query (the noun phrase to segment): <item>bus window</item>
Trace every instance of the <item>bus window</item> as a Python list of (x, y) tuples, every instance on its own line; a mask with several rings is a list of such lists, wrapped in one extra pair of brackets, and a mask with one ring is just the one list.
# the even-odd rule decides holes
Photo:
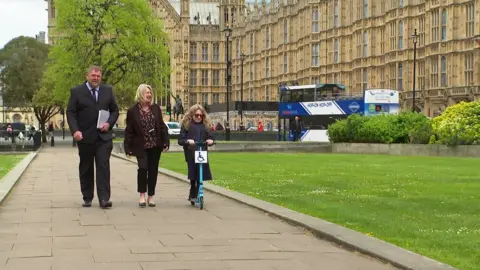
[(291, 100), (291, 91), (282, 91), (281, 94), (281, 102), (290, 102)]
[(312, 89), (304, 89), (303, 92), (303, 101), (307, 102), (310, 101), (314, 101), (314, 93), (315, 89), (311, 88)]
[(303, 91), (299, 90), (294, 90), (292, 91), (291, 92), (291, 101), (294, 102), (303, 102)]
[(326, 130), (330, 124), (335, 123), (337, 119), (345, 119), (346, 115), (339, 116), (319, 115), (310, 115), (308, 116), (302, 116), (301, 119), (303, 122), (304, 127), (310, 129), (322, 130)]
[(316, 89), (316, 100), (331, 100), (332, 96), (331, 93), (331, 89), (323, 87), (321, 88)]

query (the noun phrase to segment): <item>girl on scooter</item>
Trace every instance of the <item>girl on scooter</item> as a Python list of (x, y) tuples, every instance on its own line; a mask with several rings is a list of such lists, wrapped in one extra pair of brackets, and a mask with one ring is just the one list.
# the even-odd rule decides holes
[[(178, 141), (179, 145), (183, 146), (185, 158), (188, 170), (188, 178), (191, 184), (188, 200), (195, 201), (197, 197), (199, 185), (199, 166), (195, 163), (194, 156), (195, 158), (196, 142), (206, 142), (207, 146), (203, 147), (203, 151), (208, 151), (208, 146), (213, 145), (214, 140), (210, 130), (212, 125), (207, 113), (201, 105), (197, 104), (192, 106), (184, 116), (182, 120), (180, 134)], [(212, 174), (208, 163), (203, 165), (203, 181), (212, 180)]]

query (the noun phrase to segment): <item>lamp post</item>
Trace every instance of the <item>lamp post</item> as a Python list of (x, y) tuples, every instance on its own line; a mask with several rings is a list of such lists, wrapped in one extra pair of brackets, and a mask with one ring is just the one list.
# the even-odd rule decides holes
[(227, 72), (226, 93), (226, 102), (227, 118), (227, 122), (225, 128), (226, 134), (226, 138), (225, 136), (226, 141), (230, 141), (230, 132), (229, 113), (230, 107), (229, 107), (230, 99), (230, 95), (231, 73), (231, 59), (229, 49), (230, 36), (232, 32), (232, 30), (227, 24), (225, 28), (223, 31), (225, 31), (226, 39), (226, 57), (227, 67), (226, 74)]
[(171, 104), (171, 89), (167, 89), (166, 100), (166, 110), (169, 115), (169, 120), (171, 123), (172, 119)]
[(416, 97), (416, 58), (417, 40), (418, 36), (417, 33), (417, 29), (414, 29), (414, 34), (412, 35), (414, 47), (414, 51), (413, 68), (413, 88), (412, 107), (412, 112), (414, 112), (416, 111), (415, 107)]
[(244, 61), (246, 57), (246, 56), (242, 50), (240, 57), (241, 63), (241, 80), (240, 105), (240, 115), (241, 119), (240, 126), (240, 130), (244, 131), (245, 127), (243, 123), (243, 71)]
[(58, 112), (61, 116), (62, 114), (62, 135), (64, 141), (65, 139), (65, 109), (62, 107), (61, 106)]

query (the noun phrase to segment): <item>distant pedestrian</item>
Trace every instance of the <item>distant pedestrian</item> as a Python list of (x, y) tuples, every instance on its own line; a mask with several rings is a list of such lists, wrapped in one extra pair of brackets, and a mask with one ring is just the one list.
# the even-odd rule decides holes
[(298, 141), (300, 138), (301, 132), (303, 128), (303, 124), (298, 116), (296, 116), (294, 120), (290, 122), (290, 127), (293, 137), (293, 141)]

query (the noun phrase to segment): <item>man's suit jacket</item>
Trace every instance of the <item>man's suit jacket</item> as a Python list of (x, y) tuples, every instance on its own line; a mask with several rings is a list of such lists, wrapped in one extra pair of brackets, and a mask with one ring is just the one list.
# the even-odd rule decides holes
[[(112, 129), (119, 116), (119, 111), (113, 91), (112, 87), (108, 85), (100, 85), (98, 93), (98, 100), (97, 102), (85, 82), (84, 83), (75, 87), (70, 90), (70, 97), (67, 108), (67, 119), (72, 135), (77, 131), (82, 131), (83, 139), (78, 143), (92, 143), (96, 141), (98, 137), (106, 141), (112, 139)], [(110, 116), (108, 120), (110, 127), (108, 132), (101, 132), (97, 127), (98, 114), (99, 110), (105, 110), (110, 112)]]
[(302, 120), (298, 120), (298, 122), (295, 120), (294, 119), (291, 123), (291, 130), (298, 132), (302, 132), (301, 131), (303, 128), (303, 124)]

